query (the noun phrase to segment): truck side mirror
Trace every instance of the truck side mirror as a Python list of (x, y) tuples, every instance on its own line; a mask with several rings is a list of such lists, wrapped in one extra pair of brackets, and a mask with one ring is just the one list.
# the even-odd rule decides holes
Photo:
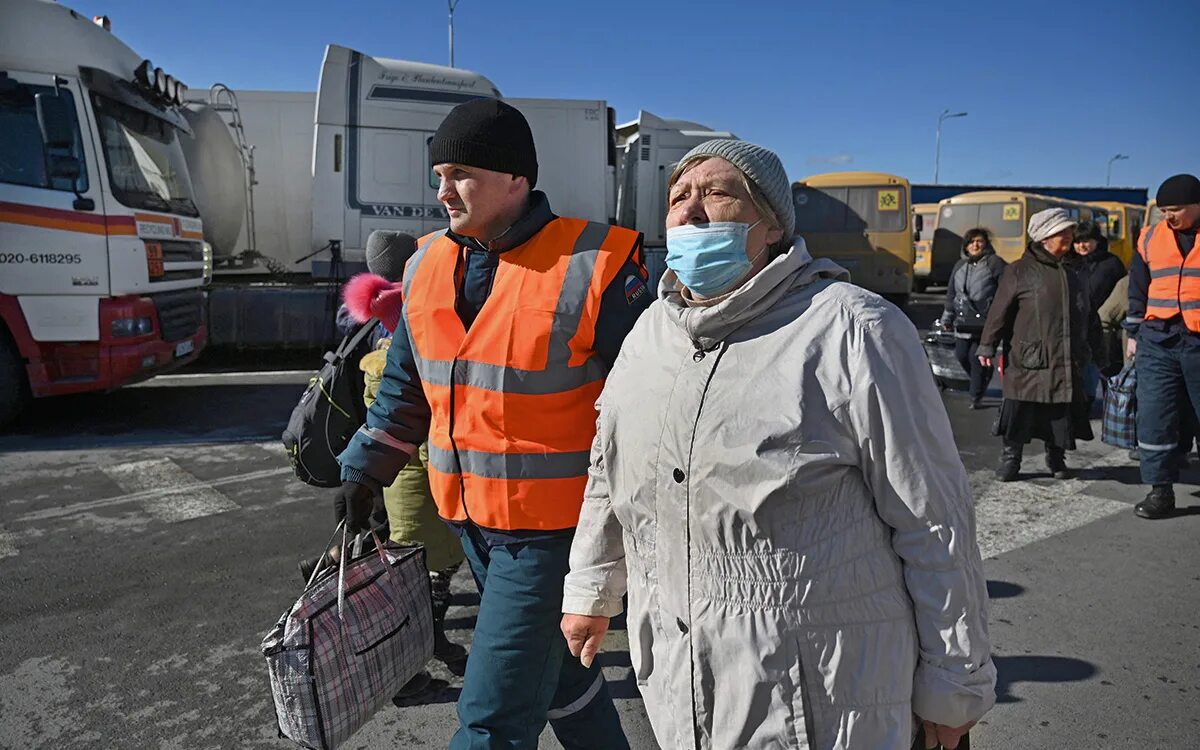
[(75, 140), (73, 122), (74, 113), (71, 105), (66, 98), (51, 93), (37, 93), (35, 97), (36, 114), (45, 147), (50, 150), (68, 150), (72, 148)]
[(919, 214), (914, 214), (914, 230), (916, 234), (920, 234), (924, 229), (924, 222), (923, 215)]

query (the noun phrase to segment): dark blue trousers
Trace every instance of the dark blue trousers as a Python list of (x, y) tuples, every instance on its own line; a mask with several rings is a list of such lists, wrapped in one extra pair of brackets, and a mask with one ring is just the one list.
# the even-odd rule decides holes
[(982, 366), (978, 360), (977, 351), (981, 341), (977, 339), (955, 339), (955, 356), (969, 377), (968, 395), (973, 400), (979, 400), (984, 396), (993, 375), (994, 368)]
[(1177, 453), (1181, 443), (1181, 422), (1193, 417), (1200, 420), (1200, 413), (1192, 406), (1200, 403), (1200, 347), (1189, 341), (1176, 340), (1165, 344), (1139, 337), (1136, 353), (1137, 385), (1137, 430), (1142, 482), (1148, 484), (1173, 484), (1178, 478)]
[(460, 538), (482, 597), (462, 689), (457, 705), (460, 726), (450, 743), (451, 750), (537, 750), (539, 737), (548, 720), (561, 744), (568, 750), (628, 750), (628, 745), (597, 659), (588, 670), (569, 654), (560, 627), (564, 577), (568, 573), (571, 536), (535, 539), (490, 547), (477, 528), (468, 523)]

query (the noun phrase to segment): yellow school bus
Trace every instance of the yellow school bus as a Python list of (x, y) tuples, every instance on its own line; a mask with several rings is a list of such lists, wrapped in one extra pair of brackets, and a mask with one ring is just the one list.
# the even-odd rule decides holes
[(1012, 191), (979, 191), (959, 195), (940, 201), (937, 222), (933, 240), (931, 270), (928, 278), (930, 284), (944, 284), (948, 282), (952, 268), (961, 255), (963, 234), (970, 229), (981, 226), (991, 232), (993, 245), (999, 256), (1012, 263), (1022, 255), (1028, 242), (1026, 231), (1029, 216), (1049, 208), (1062, 207), (1077, 221), (1092, 220), (1102, 227), (1108, 226), (1107, 211), (1099, 206), (1060, 198)]
[(1145, 219), (1145, 206), (1140, 205), (1115, 202), (1099, 201), (1093, 204), (1107, 211), (1108, 219), (1107, 234), (1110, 252), (1120, 258), (1128, 269), (1136, 243)]
[(914, 241), (914, 272), (913, 285), (914, 291), (923, 292), (927, 285), (927, 279), (930, 273), (932, 256), (931, 254), (932, 242), (938, 210), (938, 203), (922, 203), (913, 205), (914, 225), (913, 235)]
[(902, 304), (912, 289), (914, 248), (910, 217), (911, 191), (909, 180), (894, 175), (870, 172), (841, 172), (812, 176), (794, 183), (793, 192), (796, 214), (796, 233), (803, 237), (812, 256), (830, 258), (848, 270), (854, 283)]

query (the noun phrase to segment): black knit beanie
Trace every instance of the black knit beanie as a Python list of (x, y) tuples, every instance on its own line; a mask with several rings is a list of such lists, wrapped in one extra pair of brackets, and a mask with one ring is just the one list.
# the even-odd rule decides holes
[(528, 123), (519, 110), (497, 99), (476, 99), (457, 106), (451, 111), (436, 131), (430, 146), (431, 166), (446, 163), (454, 163), (527, 177), (531, 187), (536, 184), (538, 168), (534, 141)]
[(1169, 178), (1162, 183), (1157, 192), (1156, 199), (1157, 204), (1160, 208), (1166, 206), (1179, 206), (1200, 203), (1200, 180), (1195, 176), (1188, 174), (1179, 174)]

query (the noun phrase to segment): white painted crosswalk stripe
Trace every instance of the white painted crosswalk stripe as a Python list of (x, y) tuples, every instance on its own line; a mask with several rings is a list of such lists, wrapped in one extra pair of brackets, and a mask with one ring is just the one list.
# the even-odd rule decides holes
[[(1081, 480), (1025, 480), (1007, 483), (997, 482), (992, 471), (979, 471), (970, 476), (976, 504), (977, 536), (982, 558), (991, 558), (1128, 509), (1129, 504), (1109, 499), (1094, 497), (1083, 492), (1089, 483)], [(1074, 454), (1073, 466), (1090, 469), (1106, 468), (1126, 462), (1125, 452), (1103, 446), (1104, 453), (1085, 456)], [(1033, 456), (1032, 461), (1037, 462), (1041, 457)]]
[(209, 485), (200, 481), (169, 458), (159, 458), (120, 464), (103, 468), (104, 472), (127, 493), (151, 493), (140, 502), (152, 516), (164, 521), (177, 522), (217, 514), (238, 509), (238, 505)]
[[(153, 501), (161, 497), (164, 491), (156, 486), (117, 496), (30, 512), (14, 520), (21, 522), (30, 522), (54, 519), (89, 513), (95, 510), (136, 502)], [(245, 483), (292, 473), (291, 467), (280, 467), (224, 477), (206, 482), (202, 482), (189, 474), (191, 484), (179, 484), (174, 491), (211, 489), (230, 484)]]
[(0, 560), (18, 555), (18, 550), (16, 546), (16, 535), (0, 526)]

